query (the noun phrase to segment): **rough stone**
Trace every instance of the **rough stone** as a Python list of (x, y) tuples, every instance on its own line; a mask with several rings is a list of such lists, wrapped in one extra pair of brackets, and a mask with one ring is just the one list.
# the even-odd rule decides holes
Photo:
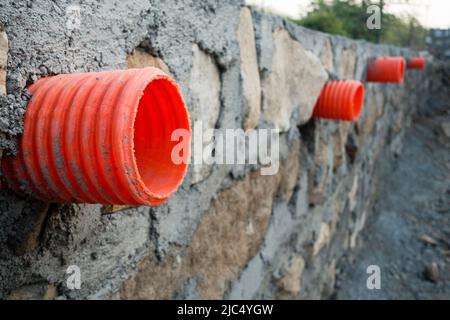
[(2, 30), (0, 26), (0, 95), (6, 95), (6, 79), (7, 61), (9, 45), (8, 44), (8, 40), (7, 36), (6, 31)]
[(433, 238), (432, 237), (425, 234), (424, 234), (417, 238), (421, 241), (427, 244), (435, 246), (438, 245), (438, 241), (437, 241)]
[(133, 208), (136, 206), (124, 205), (107, 205), (102, 207), (101, 212), (103, 214), (111, 214), (123, 211), (129, 209)]
[(52, 284), (42, 283), (28, 285), (12, 290), (9, 296), (10, 301), (11, 300), (54, 300), (57, 294), (57, 288)]
[(346, 153), (351, 163), (354, 163), (356, 160), (360, 151), (360, 150), (357, 139), (352, 135), (349, 135), (346, 146), (345, 145)]
[(377, 92), (377, 98), (378, 114), (377, 114), (379, 118), (383, 116), (385, 107), (385, 97), (383, 93), (381, 92)]
[(135, 49), (132, 53), (127, 56), (127, 64), (128, 68), (136, 68), (155, 67), (160, 69), (166, 73), (170, 75), (170, 71), (168, 67), (162, 59), (155, 57), (141, 49)]
[(194, 44), (192, 49), (193, 59), (190, 81), (190, 89), (193, 99), (191, 115), (193, 122), (201, 120), (206, 128), (214, 128), (218, 118), (220, 110), (220, 94), (221, 86), (219, 69), (212, 56), (206, 53)]
[(326, 39), (322, 48), (320, 55), (320, 59), (324, 67), (328, 72), (332, 72), (334, 71), (333, 52), (330, 40)]
[(280, 298), (285, 299), (293, 299), (299, 295), (301, 288), (301, 280), (303, 271), (305, 267), (305, 263), (304, 259), (300, 256), (293, 256), (291, 260), (284, 273), (281, 277), (277, 282), (278, 289), (280, 290)]
[(339, 125), (337, 135), (335, 136), (334, 147), (333, 153), (334, 153), (333, 167), (335, 170), (341, 166), (344, 162), (346, 153), (345, 149), (345, 145), (347, 144), (348, 135), (350, 127), (351, 126), (349, 122), (340, 122)]
[(352, 249), (356, 247), (358, 236), (359, 234), (363, 229), (365, 225), (367, 217), (367, 213), (365, 210), (360, 216), (355, 223), (353, 230), (350, 235), (349, 243), (349, 247)]
[(392, 131), (394, 133), (399, 133), (403, 127), (404, 126), (405, 116), (403, 113), (400, 113), (396, 115), (394, 121), (393, 120)]
[[(23, 239), (18, 244), (16, 248), (16, 254), (21, 255), (31, 252), (37, 248), (39, 244), (39, 239), (43, 231), (44, 225), (45, 220), (49, 213), (50, 203), (40, 203), (35, 206), (38, 207), (42, 207), (34, 213), (29, 217), (33, 220), (32, 229), (28, 231), (25, 235), (22, 235)], [(26, 224), (29, 226), (29, 223)]]
[(441, 127), (442, 131), (446, 137), (450, 138), (450, 122), (443, 122), (442, 124), (441, 122)]
[(250, 299), (254, 298), (262, 284), (265, 276), (264, 267), (265, 267), (262, 259), (260, 255), (256, 255), (248, 264), (245, 269), (241, 274), (239, 278), (233, 284), (227, 297), (227, 299)]
[(313, 109), (323, 86), (328, 78), (327, 74), (319, 59), (310, 52), (305, 49), (301, 44), (293, 39), (285, 29), (278, 29), (273, 32), (273, 44), (272, 71), (262, 79), (263, 97), (263, 110), (266, 121), (270, 123), (276, 128), (286, 132), (290, 127), (290, 119), (293, 112), (298, 110), (298, 124), (303, 124), (311, 117)]
[(331, 235), (329, 225), (326, 223), (322, 223), (316, 240), (315, 241), (313, 245), (313, 249), (312, 253), (314, 257), (315, 256), (330, 242)]
[(403, 91), (402, 88), (399, 90), (389, 90), (387, 96), (388, 100), (395, 109), (397, 110), (400, 108), (403, 98), (404, 100), (405, 94), (404, 89)]
[(252, 16), (250, 10), (246, 7), (242, 7), (240, 14), (240, 21), (238, 33), (240, 49), (240, 62), (242, 83), (244, 99), (245, 100), (246, 116), (244, 122), (244, 129), (246, 130), (255, 128), (258, 124), (261, 111), (261, 87), (257, 59), (255, 39)]
[[(191, 123), (194, 125), (196, 121), (202, 121), (203, 130), (208, 129), (215, 128), (219, 116), (221, 103), (220, 100), (221, 87), (220, 74), (218, 67), (213, 58), (213, 57), (201, 50), (195, 43), (192, 48), (193, 60), (193, 64), (190, 77), (190, 88), (192, 99)], [(211, 171), (211, 166), (206, 164), (193, 164), (191, 184), (199, 183), (207, 177)]]
[(352, 211), (356, 208), (357, 202), (357, 198), (359, 183), (359, 176), (357, 175), (355, 175), (353, 179), (353, 181), (351, 189), (348, 195), (349, 208), (351, 212)]
[(324, 282), (321, 294), (322, 297), (330, 297), (334, 291), (335, 290), (336, 274), (336, 259), (333, 259), (326, 270), (326, 279)]
[(273, 198), (278, 189), (280, 180), (279, 175), (271, 176), (263, 176), (256, 170), (231, 187), (221, 192), (212, 203), (194, 234), (189, 247), (184, 250), (177, 249), (175, 254), (171, 255), (160, 262), (153, 257), (146, 258), (140, 263), (139, 271), (122, 285), (121, 297), (126, 299), (139, 298), (172, 298), (176, 288), (189, 278), (195, 276), (198, 280), (198, 293), (200, 298), (221, 299), (229, 283), (239, 275), (240, 271), (257, 252), (264, 236), (271, 215)]
[(296, 140), (293, 144), (291, 148), (289, 156), (286, 162), (281, 169), (281, 174), (282, 176), (280, 186), (280, 190), (281, 200), (287, 201), (291, 198), (295, 187), (297, 185), (300, 168), (299, 156), (300, 150), (300, 141)]
[(363, 114), (358, 124), (359, 138), (360, 144), (364, 144), (364, 143), (372, 133), (375, 127), (376, 122), (379, 115), (379, 104), (377, 94), (369, 92), (366, 106), (364, 106)]
[(356, 48), (352, 46), (352, 47), (343, 50), (342, 52), (340, 64), (339, 73), (343, 80), (344, 79), (354, 79), (355, 74), (356, 58)]
[(331, 161), (333, 161), (332, 152), (333, 150), (331, 145), (321, 136), (317, 136), (314, 146), (313, 164), (311, 166), (308, 171), (308, 177), (309, 185), (308, 183), (309, 203), (314, 206), (321, 205), (325, 202), (328, 182), (330, 181), (331, 175), (331, 170), (332, 166)]
[(430, 281), (431, 282), (437, 282), (439, 279), (439, 268), (436, 262), (433, 262), (429, 264), (424, 268), (423, 274), (426, 280)]

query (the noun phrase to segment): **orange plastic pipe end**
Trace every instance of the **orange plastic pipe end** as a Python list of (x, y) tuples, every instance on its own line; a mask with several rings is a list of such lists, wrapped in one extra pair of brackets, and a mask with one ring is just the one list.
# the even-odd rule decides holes
[(181, 184), (187, 170), (187, 160), (178, 165), (171, 159), (172, 148), (180, 141), (172, 141), (172, 132), (176, 129), (186, 129), (188, 139), (182, 157), (188, 160), (191, 135), (189, 116), (179, 88), (171, 78), (160, 70), (155, 68), (60, 75), (41, 79), (28, 89), (32, 95), (24, 119), (24, 129), (17, 156), (2, 158), (2, 169), (7, 184), (18, 192), (27, 192), (44, 201), (59, 202), (70, 201), (88, 203), (141, 205), (159, 205), (174, 193)]
[(415, 57), (408, 60), (407, 68), (410, 69), (416, 69), (421, 70), (425, 69), (425, 58), (423, 57)]
[(359, 119), (362, 109), (364, 98), (364, 87), (361, 82), (352, 80), (331, 80), (324, 85), (313, 112), (313, 117), (349, 121), (355, 121)]
[(375, 59), (370, 61), (369, 61), (367, 69), (367, 81), (371, 82), (399, 83), (403, 81), (405, 72), (405, 59), (402, 57), (379, 57)]

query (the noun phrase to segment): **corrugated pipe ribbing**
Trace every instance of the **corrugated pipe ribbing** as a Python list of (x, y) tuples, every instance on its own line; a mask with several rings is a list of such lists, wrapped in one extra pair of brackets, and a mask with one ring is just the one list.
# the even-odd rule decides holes
[(405, 68), (405, 59), (402, 57), (379, 57), (369, 62), (367, 68), (367, 81), (370, 82), (398, 83), (402, 82), (404, 80)]
[(364, 87), (361, 82), (352, 80), (331, 80), (324, 85), (313, 112), (313, 117), (349, 121), (356, 121), (360, 116), (362, 109), (364, 98)]
[[(172, 131), (181, 128), (191, 132), (188, 112), (177, 84), (161, 70), (154, 68), (60, 75), (41, 79), (28, 89), (32, 96), (27, 108), (24, 121), (24, 132), (21, 138), (19, 151), (17, 157), (7, 157), (2, 160), (2, 169), (8, 185), (19, 193), (25, 191), (42, 200), (56, 202), (72, 201), (76, 202), (110, 204), (157, 205), (165, 201), (181, 184), (187, 169), (187, 161), (176, 165), (171, 158), (172, 149), (178, 142), (171, 139)], [(188, 160), (190, 152), (188, 148), (183, 156)]]

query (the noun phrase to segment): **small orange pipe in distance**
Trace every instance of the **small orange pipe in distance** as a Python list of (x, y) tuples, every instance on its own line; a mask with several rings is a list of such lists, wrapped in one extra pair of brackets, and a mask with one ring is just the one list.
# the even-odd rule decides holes
[(425, 58), (423, 57), (413, 57), (408, 60), (407, 67), (409, 69), (416, 69), (421, 70), (425, 69)]
[[(175, 192), (182, 182), (187, 169), (187, 160), (177, 165), (171, 158), (172, 148), (180, 142), (171, 140), (172, 132), (176, 129), (185, 129), (189, 140), (186, 144), (189, 149), (191, 136), (189, 116), (179, 88), (171, 78), (156, 67), (115, 71), (59, 75), (41, 79), (27, 89), (32, 94), (24, 119), (24, 129), (17, 157), (4, 157), (1, 164), (4, 177), (8, 185), (17, 192), (26, 192), (44, 201), (59, 202), (69, 201), (87, 203), (143, 205), (159, 205)], [(182, 159), (188, 159), (190, 150), (186, 149)]]
[(361, 82), (353, 80), (330, 80), (323, 87), (313, 112), (313, 117), (348, 121), (355, 121), (359, 119), (362, 109), (364, 98), (364, 87)]
[(367, 81), (370, 82), (398, 83), (402, 82), (404, 78), (405, 70), (405, 59), (402, 57), (379, 57), (370, 61), (369, 62), (367, 68)]

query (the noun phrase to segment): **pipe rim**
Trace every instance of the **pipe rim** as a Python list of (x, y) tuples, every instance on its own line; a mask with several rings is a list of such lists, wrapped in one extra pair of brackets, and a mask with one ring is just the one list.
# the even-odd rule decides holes
[(403, 57), (399, 57), (399, 64), (398, 69), (399, 67), (399, 74), (398, 72), (399, 78), (399, 82), (402, 82), (404, 80), (405, 70), (405, 59)]
[(364, 102), (364, 87), (362, 83), (355, 81), (354, 82), (353, 81), (354, 89), (352, 97), (352, 102), (351, 107), (352, 113), (351, 120), (353, 121), (358, 120), (360, 116), (362, 111), (362, 107)]
[[(177, 97), (176, 106), (174, 108), (181, 112), (178, 116), (178, 120), (185, 121), (183, 128), (189, 132), (189, 137), (188, 146), (191, 142), (191, 126), (188, 111), (181, 94), (181, 90), (174, 80), (160, 70), (155, 68), (147, 68), (142, 71), (150, 69), (156, 70), (156, 75), (144, 82), (139, 94), (138, 101), (134, 108), (132, 117), (131, 118), (132, 124), (129, 128), (129, 135), (131, 138), (130, 149), (132, 170), (135, 174), (135, 178), (137, 182), (135, 192), (132, 192), (133, 196), (141, 203), (142, 199), (152, 205), (156, 205), (160, 204), (169, 198), (180, 187), (187, 172), (188, 168), (187, 162), (177, 165), (173, 163), (171, 168), (165, 168), (172, 170), (176, 167), (176, 179), (175, 183), (171, 183), (169, 187), (164, 187), (162, 191), (155, 190), (156, 188), (149, 183), (148, 178), (144, 177), (149, 174), (142, 171), (149, 171), (149, 168), (144, 168), (137, 155), (140, 151), (136, 149), (136, 122), (142, 109), (141, 103), (146, 96), (146, 90), (153, 85), (160, 83), (164, 83), (165, 89), (170, 89), (173, 96)], [(162, 178), (168, 173), (165, 171), (160, 173), (156, 178)], [(186, 159), (190, 159), (190, 147), (186, 150)]]

